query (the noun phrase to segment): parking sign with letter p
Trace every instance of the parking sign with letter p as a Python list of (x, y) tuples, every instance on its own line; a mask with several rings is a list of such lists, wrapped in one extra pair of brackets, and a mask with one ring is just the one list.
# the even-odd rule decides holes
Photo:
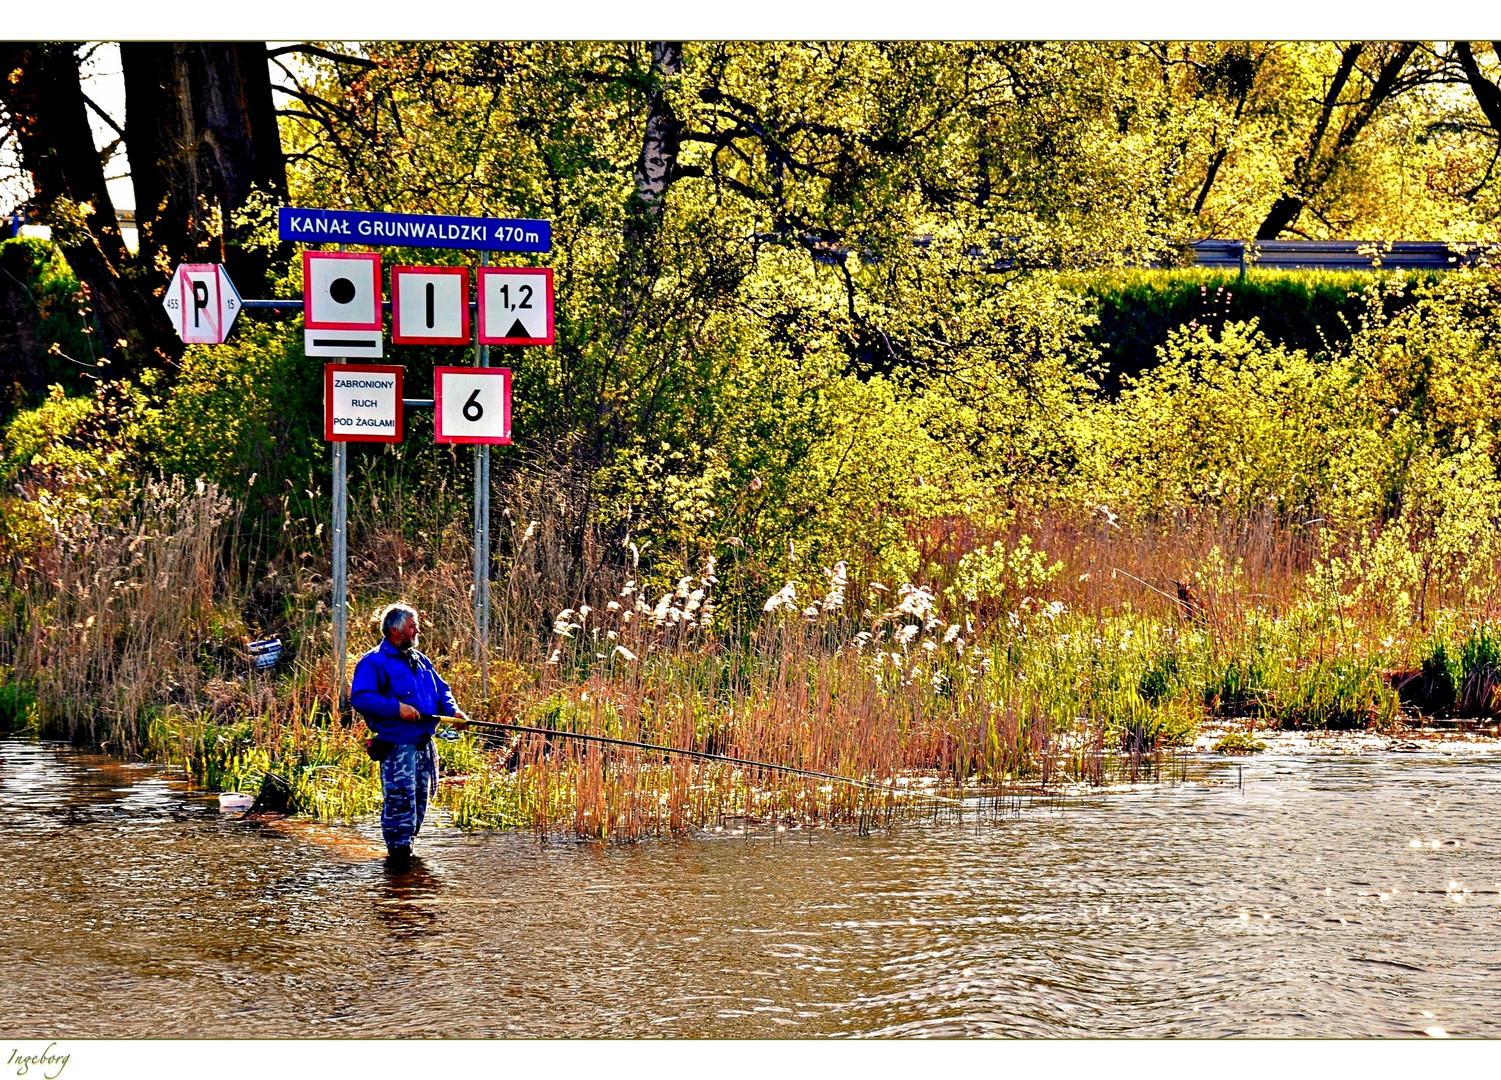
[(163, 296), (163, 306), (181, 340), (187, 344), (217, 344), (225, 342), (241, 306), (241, 299), (221, 264), (184, 264), (178, 266)]
[(511, 372), (509, 368), (441, 367), (434, 371), (435, 441), (439, 443), (482, 444), (509, 444), (511, 440)]

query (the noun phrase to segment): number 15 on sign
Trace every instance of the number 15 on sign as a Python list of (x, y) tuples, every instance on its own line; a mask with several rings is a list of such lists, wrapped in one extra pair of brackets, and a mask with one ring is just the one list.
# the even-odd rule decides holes
[(511, 370), (506, 368), (440, 367), (434, 371), (435, 441), (439, 443), (484, 444), (509, 444), (511, 440)]

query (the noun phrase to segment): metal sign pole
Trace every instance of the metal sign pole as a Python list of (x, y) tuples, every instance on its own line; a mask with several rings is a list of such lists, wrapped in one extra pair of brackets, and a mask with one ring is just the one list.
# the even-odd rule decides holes
[(335, 652), (336, 688), (334, 699), (335, 717), (342, 716), (346, 690), (345, 677), (347, 640), (347, 442), (340, 441), (333, 444), (332, 485), (333, 516), (332, 529), (333, 643)]
[[(336, 722), (343, 717), (346, 691), (347, 626), (347, 441), (334, 441), (332, 457), (332, 576), (333, 640), (335, 667), (334, 718)], [(345, 357), (331, 358), (335, 364), (347, 362)], [(340, 244), (339, 251), (346, 251), (346, 245)]]
[[(474, 447), (474, 582), (475, 604), (475, 660), (480, 669), (482, 702), (488, 703), (489, 695), (488, 671), (490, 614), (489, 609), (489, 546), (490, 447), (485, 443)], [(489, 367), (489, 346), (480, 343), (480, 327), (476, 318), (475, 327), (475, 366)], [(481, 251), (480, 266), (489, 266), (489, 252)]]

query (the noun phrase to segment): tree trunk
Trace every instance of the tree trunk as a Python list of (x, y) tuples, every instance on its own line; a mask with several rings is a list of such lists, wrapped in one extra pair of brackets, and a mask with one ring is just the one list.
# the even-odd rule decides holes
[(1302, 197), (1290, 194), (1282, 194), (1274, 203), (1265, 219), (1258, 229), (1255, 240), (1274, 240), (1298, 218), (1305, 204)]
[(13, 410), (39, 398), (46, 391), (46, 372), (37, 348), (37, 332), (40, 315), (38, 301), (31, 289), (36, 283), (30, 247), (25, 240), (0, 245), (0, 399), (0, 416), (9, 416)]
[(647, 99), (647, 118), (641, 151), (635, 171), (636, 188), (627, 222), (627, 238), (638, 242), (655, 229), (663, 213), (667, 190), (677, 176), (677, 163), (683, 126), (667, 100), (662, 83), (663, 78), (681, 73), (682, 47), (681, 42), (655, 42), (651, 45), (654, 80)]
[(0, 82), (0, 98), (17, 139), (22, 166), (33, 176), (38, 217), (53, 230), (53, 238), (88, 291), (101, 332), (100, 353), (112, 362), (112, 376), (130, 375), (148, 364), (180, 356), (181, 348), (158, 301), (128, 275), (129, 257), (106, 185), (102, 159), (94, 143), (80, 82), (76, 49), (72, 43), (17, 42), (0, 44), (0, 69), (11, 74)]
[(231, 219), (255, 188), (283, 203), (287, 194), (285, 167), (276, 124), (266, 52), (261, 42), (122, 42), (121, 55), (126, 91), (126, 143), (136, 197), (142, 263), (167, 271), (182, 261), (223, 262), (243, 293), (261, 295), (270, 261), (265, 250), (246, 250)]
[[(1501, 134), (1501, 88), (1489, 81), (1481, 71), (1468, 41), (1455, 42), (1455, 53), (1478, 104), (1493, 129)], [(1501, 59), (1501, 42), (1493, 42), (1492, 47)]]
[(1257, 240), (1274, 240), (1283, 230), (1291, 227), (1303, 209), (1317, 193), (1386, 101), (1401, 92), (1400, 79), (1417, 46), (1411, 42), (1398, 43), (1382, 59), (1374, 76), (1368, 75), (1372, 85), (1363, 97), (1344, 104), (1350, 111), (1328, 153), (1321, 153), (1324, 140), (1341, 98), (1362, 54), (1367, 52), (1366, 43), (1352, 41), (1342, 52), (1341, 61), (1326, 93), (1320, 115), (1305, 151), (1296, 162), (1282, 194), (1277, 199), (1256, 234)]

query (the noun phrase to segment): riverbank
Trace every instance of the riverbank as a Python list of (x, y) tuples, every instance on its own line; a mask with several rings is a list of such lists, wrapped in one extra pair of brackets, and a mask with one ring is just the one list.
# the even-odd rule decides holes
[[(1146, 783), (1185, 755), (1263, 750), (1276, 754), (1368, 754), (1417, 749), (1486, 755), (1498, 744), (1492, 736), (1456, 730), (1410, 731), (1402, 695), (1416, 685), (1433, 700), (1493, 708), (1498, 637), (1488, 624), (1446, 615), (1441, 626), (1408, 637), (1340, 634), (1313, 605), (1275, 614), (1218, 600), (1189, 611), (1075, 611), (1062, 601), (1034, 604), (986, 626), (948, 621), (930, 588), (868, 586), (860, 618), (847, 615), (849, 582), (832, 572), (823, 595), (785, 603), (774, 595), (753, 631), (737, 642), (711, 630), (702, 615), (713, 586), (707, 575), (650, 599), (629, 583), (602, 612), (582, 605), (556, 616), (552, 654), (538, 665), (493, 659), (490, 700), (481, 698), (478, 668), (440, 638), (435, 658), (475, 718), (533, 727), (532, 734), (471, 732), (438, 748), (444, 776), (433, 804), (463, 827), (518, 829), (611, 841), (702, 832), (744, 820), (784, 827), (854, 825), (934, 812), (934, 793), (956, 790), (1071, 794)], [(266, 807), (323, 821), (353, 821), (377, 812), (381, 796), (377, 766), (367, 757), (363, 723), (331, 715), (332, 658), (303, 646), (280, 670), (234, 673), (234, 660), (204, 653), (176, 670), (174, 700), (145, 701), (132, 738), (114, 738), (108, 748), (121, 755), (181, 765), (204, 790), (249, 792)], [(86, 730), (49, 723), (43, 699), (26, 701), (13, 682), (10, 695), (33, 731), (87, 742)], [(75, 710), (88, 698), (53, 682)]]
[[(1003, 538), (965, 554), (943, 582), (860, 577), (842, 560), (787, 581), (765, 596), (723, 596), (716, 558), (668, 583), (625, 575), (607, 590), (546, 613), (545, 629), (522, 634), (520, 593), (495, 585), (511, 606), (482, 672), (456, 557), (462, 537), (392, 582), (374, 561), (355, 568), (349, 669), (375, 638), (375, 615), (398, 595), (422, 612), (423, 645), (474, 718), (541, 729), (494, 747), (472, 734), (440, 749), (449, 778), (438, 798), (460, 824), (625, 840), (706, 829), (732, 817), (790, 825), (856, 824), (888, 812), (900, 777), (925, 777), (948, 787), (1045, 790), (1129, 781), (1185, 747), (1252, 749), (1269, 730), (1401, 733), (1410, 713), (1485, 717), (1501, 713), (1501, 631), (1485, 595), (1431, 599), (1420, 617), (1370, 591), (1369, 542), (1354, 536), (1341, 556), (1329, 541), (1280, 525), (1193, 517), (1123, 526), (1101, 514), (1038, 510), (1011, 522)], [(220, 564), (228, 502), (209, 486), (152, 486), (134, 516), (106, 525), (86, 517), (48, 575), (28, 568), (5, 636), (10, 668), (0, 686), (0, 722), (133, 757), (181, 763), (203, 788), (257, 793), (289, 812), (342, 821), (370, 814), (380, 801), (377, 769), (365, 754), (363, 725), (330, 710), (339, 693), (322, 578), (300, 569), (280, 607), (281, 659), (261, 671), (245, 649), (254, 592)]]

